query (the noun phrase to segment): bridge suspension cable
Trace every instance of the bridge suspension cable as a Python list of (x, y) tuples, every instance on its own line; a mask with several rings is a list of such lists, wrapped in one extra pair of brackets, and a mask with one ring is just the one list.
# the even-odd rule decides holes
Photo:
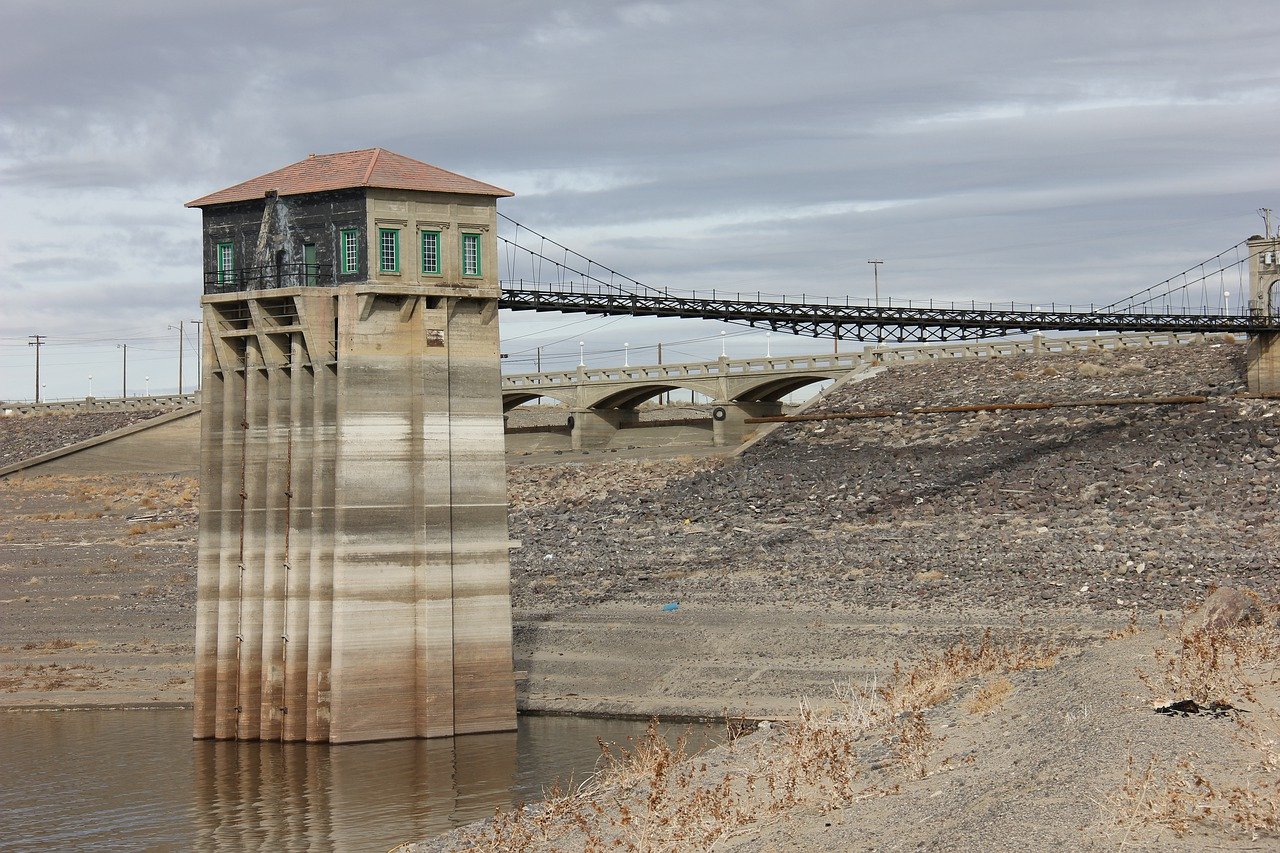
[[(1040, 331), (1079, 331), (1242, 332), (1271, 331), (1280, 326), (1280, 319), (1252, 315), (1243, 305), (1244, 266), (1249, 258), (1245, 240), (1176, 276), (1102, 308), (1058, 304), (988, 303), (931, 300), (820, 298), (810, 301), (805, 294), (774, 294), (683, 291), (653, 288), (595, 261), (499, 213), (511, 236), (498, 235), (506, 253), (508, 278), (503, 278), (500, 306), (507, 309), (591, 314), (705, 319), (808, 336), (853, 340), (942, 341), (996, 337)], [(1228, 272), (1236, 273), (1241, 295), (1239, 313), (1231, 313), (1225, 289)], [(518, 275), (517, 266), (529, 263), (529, 280)]]
[[(1152, 307), (1160, 308), (1163, 313), (1200, 314), (1227, 313), (1229, 306), (1224, 300), (1227, 286), (1233, 284), (1240, 299), (1241, 314), (1247, 313), (1245, 286), (1248, 265), (1252, 256), (1246, 248), (1247, 239), (1165, 280), (1098, 309), (1100, 312), (1123, 313), (1137, 313)], [(1228, 281), (1229, 276), (1236, 280)]]
[[(499, 234), (498, 239), (503, 245), (508, 274), (506, 281), (525, 283), (518, 269), (526, 260), (529, 264), (530, 283), (537, 284), (553, 283), (564, 287), (585, 286), (589, 281), (607, 290), (621, 294), (641, 292), (656, 294), (661, 292), (579, 253), (499, 212), (498, 217), (510, 225), (509, 237)], [(554, 280), (543, 278), (544, 272), (555, 276)], [(578, 280), (566, 278), (566, 274), (576, 276)]]

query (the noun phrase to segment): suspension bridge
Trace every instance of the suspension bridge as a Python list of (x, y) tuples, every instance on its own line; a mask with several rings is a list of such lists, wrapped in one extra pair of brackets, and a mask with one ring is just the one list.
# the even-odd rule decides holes
[[(856, 340), (938, 342), (1008, 336), (1043, 331), (1064, 331), (1258, 334), (1280, 330), (1280, 318), (1271, 306), (1271, 284), (1258, 282), (1267, 276), (1280, 277), (1276, 238), (1248, 238), (1171, 278), (1107, 305), (960, 302), (932, 300), (876, 300), (714, 291), (687, 291), (649, 286), (591, 259), (500, 213), (505, 232), (499, 235), (508, 276), (502, 280), (500, 306), (511, 310), (707, 319), (806, 336)], [(1252, 296), (1232, 306), (1222, 297), (1234, 280), (1239, 295), (1247, 280), (1254, 283)]]

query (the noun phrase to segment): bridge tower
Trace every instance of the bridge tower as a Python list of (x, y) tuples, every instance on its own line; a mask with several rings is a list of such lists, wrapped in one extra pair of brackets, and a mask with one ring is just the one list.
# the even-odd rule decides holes
[(509, 730), (515, 727), (497, 304), (496, 200), (510, 192), (377, 148), (309, 158), (188, 203), (203, 210), (204, 340), (201, 475), (194, 736), (200, 738), (343, 742)]
[[(1249, 312), (1256, 317), (1280, 317), (1280, 236), (1272, 232), (1268, 215), (1266, 236), (1255, 235), (1248, 240), (1250, 272)], [(1280, 394), (1280, 333), (1270, 332), (1250, 333), (1247, 357), (1249, 391), (1266, 394)]]

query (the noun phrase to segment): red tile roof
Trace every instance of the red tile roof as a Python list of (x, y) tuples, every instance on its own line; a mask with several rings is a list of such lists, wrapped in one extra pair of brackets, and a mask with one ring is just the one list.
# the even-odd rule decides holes
[(185, 207), (202, 207), (263, 198), (267, 191), (276, 190), (282, 196), (364, 187), (477, 195), (493, 197), (510, 197), (513, 193), (380, 148), (311, 156), (301, 161), (189, 202)]

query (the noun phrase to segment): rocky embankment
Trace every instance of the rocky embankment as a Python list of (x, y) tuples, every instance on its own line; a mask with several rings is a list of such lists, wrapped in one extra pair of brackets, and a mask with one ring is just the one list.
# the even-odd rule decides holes
[(740, 600), (755, 605), (925, 605), (1015, 607), (1028, 602), (1106, 610), (1181, 606), (1209, 585), (1241, 582), (1268, 589), (1280, 580), (1275, 551), (1280, 531), (1268, 510), (1276, 496), (1280, 402), (1236, 398), (1244, 389), (1243, 346), (1230, 341), (1189, 346), (901, 366), (835, 391), (813, 411), (846, 412), (860, 409), (1205, 394), (1210, 402), (1198, 405), (1093, 407), (788, 423), (737, 459), (556, 465), (512, 471), (512, 535), (526, 545), (513, 553), (513, 590), (517, 607), (553, 610), (581, 604)]
[(165, 410), (149, 409), (140, 411), (81, 413), (56, 413), (0, 418), (0, 466), (24, 460), (101, 435), (162, 414)]

